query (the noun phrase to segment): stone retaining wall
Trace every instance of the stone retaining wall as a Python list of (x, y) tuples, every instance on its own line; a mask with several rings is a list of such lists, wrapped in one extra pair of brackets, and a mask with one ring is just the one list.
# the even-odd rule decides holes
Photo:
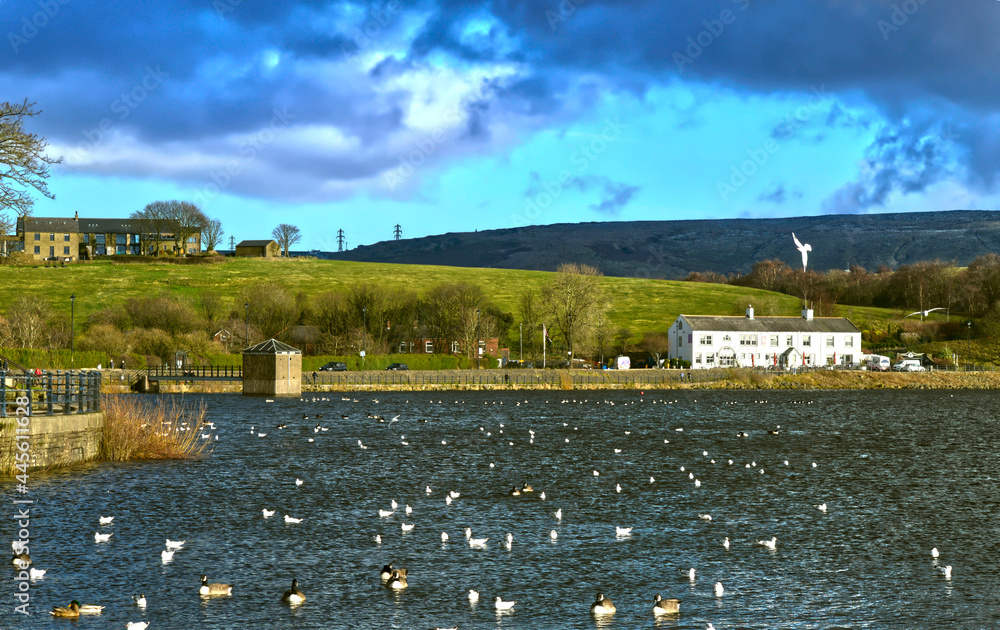
[[(48, 468), (71, 465), (93, 460), (99, 456), (102, 442), (104, 422), (104, 414), (99, 412), (79, 414), (31, 416), (28, 426), (29, 469)], [(15, 429), (18, 425), (16, 418), (4, 418), (2, 422), (2, 440), (0, 458), (5, 468), (10, 464), (17, 447), (16, 442), (23, 442), (13, 438)]]

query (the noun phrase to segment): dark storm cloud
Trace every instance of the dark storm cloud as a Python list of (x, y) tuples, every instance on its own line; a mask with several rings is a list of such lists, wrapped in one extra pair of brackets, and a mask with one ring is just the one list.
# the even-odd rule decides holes
[[(417, 89), (395, 83), (399, 77), (451, 64), (464, 69), (508, 62), (517, 72), (495, 82), (487, 98), (464, 103), (462, 131), (436, 147), (428, 163), (468, 154), (468, 145), (494, 142), (494, 121), (525, 130), (567, 126), (610, 89), (637, 94), (680, 78), (748, 92), (807, 94), (821, 84), (830, 92), (850, 93), (876, 106), (889, 124), (864, 157), (869, 169), (837, 196), (851, 201), (830, 203), (840, 211), (880, 204), (891, 191), (920, 191), (947, 173), (945, 152), (962, 159), (971, 183), (989, 188), (996, 184), (1000, 152), (995, 116), (1000, 90), (994, 67), (1000, 54), (1000, 3), (927, 0), (710, 0), (695, 2), (652, 0), (496, 0), (486, 3), (434, 0), (387, 2), (318, 2), (259, 3), (246, 0), (53, 2), (59, 9), (31, 32), (30, 24), (42, 5), (35, 0), (6, 0), (0, 13), (3, 44), (0, 89), (11, 101), (26, 96), (45, 111), (38, 130), (53, 141), (76, 147), (107, 118), (116, 132), (125, 133), (154, 148), (181, 142), (193, 153), (213, 147), (223, 138), (258, 133), (276, 107), (295, 111), (294, 126), (325, 125), (345, 130), (366, 149), (328, 158), (282, 148), (258, 154), (276, 197), (325, 182), (363, 180), (377, 175), (421, 139), (414, 131), (408, 141), (404, 114)], [(926, 111), (940, 102), (948, 108), (948, 123), (958, 130), (949, 145), (927, 139), (935, 115)], [(599, 211), (615, 211), (632, 196), (627, 187), (597, 204)], [(827, 125), (869, 125), (838, 110), (830, 112)], [(151, 68), (164, 77), (153, 89), (139, 89)], [(366, 55), (382, 55), (362, 73), (352, 63)], [(306, 162), (311, 178), (283, 177)], [(144, 93), (134, 107), (121, 107), (123, 96)], [(173, 176), (197, 178), (204, 174), (194, 167)], [(233, 192), (250, 183), (233, 183)]]

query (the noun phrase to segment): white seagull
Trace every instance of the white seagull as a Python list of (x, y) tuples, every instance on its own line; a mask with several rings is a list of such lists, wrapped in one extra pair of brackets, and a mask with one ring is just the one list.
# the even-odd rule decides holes
[(274, 515), (275, 514), (275, 510), (268, 510), (266, 508), (262, 509), (263, 518), (268, 518)]
[(166, 539), (165, 546), (167, 550), (174, 550), (182, 548), (186, 541), (173, 541), (169, 539)]
[(284, 519), (285, 523), (289, 523), (292, 524), (297, 523), (301, 523), (303, 519), (301, 518), (294, 518), (286, 514), (285, 516), (284, 514)]
[(479, 592), (471, 588), (468, 592), (468, 598), (470, 602), (477, 602), (479, 599)]
[(826, 513), (828, 508), (827, 503), (823, 503), (815, 506), (818, 510), (824, 513)]
[(503, 601), (501, 597), (497, 596), (494, 601), (496, 610), (501, 611), (511, 610), (516, 603), (516, 601)]
[(724, 588), (721, 582), (716, 582), (714, 586), (714, 593), (716, 597), (722, 597), (724, 594)]
[(162, 550), (161, 553), (161, 560), (162, 564), (166, 564), (172, 561), (175, 551), (171, 550)]
[(793, 239), (797, 249), (800, 251), (802, 257), (803, 269), (804, 273), (806, 271), (808, 255), (808, 252), (812, 251), (811, 245), (807, 243), (805, 244), (801, 243), (797, 238), (794, 233), (792, 233)]
[(104, 525), (111, 524), (115, 517), (111, 516), (107, 517), (102, 516), (100, 517), (99, 518), (99, 523), (100, 525)]
[(616, 536), (623, 537), (630, 536), (633, 529), (633, 527), (624, 527), (616, 526)]
[(95, 532), (95, 542), (97, 543), (108, 542), (114, 533), (102, 534)]
[(767, 548), (770, 550), (775, 550), (777, 539), (773, 535), (771, 540), (758, 540), (756, 543)]
[(126, 626), (126, 630), (145, 630), (149, 626), (149, 622), (128, 622)]

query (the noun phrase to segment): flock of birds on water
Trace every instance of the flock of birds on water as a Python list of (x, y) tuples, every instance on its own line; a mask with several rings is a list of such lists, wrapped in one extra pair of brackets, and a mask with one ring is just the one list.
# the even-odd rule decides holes
[[(383, 588), (398, 592), (409, 587), (409, 568), (395, 566), (394, 561), (382, 566), (379, 577)], [(657, 592), (649, 601), (646, 609), (656, 618), (677, 619), (682, 611), (682, 601), (677, 598), (665, 598)], [(67, 606), (55, 606), (51, 612), (52, 617), (74, 619), (81, 616), (101, 614), (106, 606), (93, 604), (82, 604), (74, 598)], [(194, 591), (202, 598), (228, 597), (233, 594), (234, 585), (221, 583), (209, 583), (207, 575), (202, 574)], [(11, 544), (14, 552), (12, 563), (18, 570), (27, 571), (32, 581), (44, 579), (46, 571), (33, 566), (30, 556), (19, 548), (16, 542)], [(603, 593), (599, 593), (589, 607), (590, 615), (600, 619), (610, 619), (618, 610), (611, 598)], [(290, 588), (274, 598), (294, 608), (303, 604), (307, 599), (296, 578), (292, 579)], [(548, 498), (543, 490), (536, 493), (530, 482), (521, 482), (503, 492), (512, 497), (534, 496), (545, 502)], [(176, 552), (183, 550), (186, 541), (167, 538), (159, 557), (163, 564), (171, 563)], [(101, 530), (113, 526), (114, 516), (101, 516), (94, 537), (95, 545), (109, 542), (115, 533)], [(518, 601), (513, 599), (505, 600), (499, 593), (491, 598), (498, 617), (515, 611)], [(329, 431), (322, 414), (302, 414), (303, 421), (320, 420), (310, 430), (309, 443), (315, 443), (316, 435)], [(491, 537), (475, 536), (470, 526), (464, 528), (465, 541), (471, 549), (487, 549)], [(933, 567), (947, 580), (952, 580), (952, 566), (939, 564), (939, 550), (935, 548), (930, 551)], [(400, 511), (400, 504), (392, 498), (387, 509), (377, 510), (378, 522), (383, 523)], [(702, 463), (732, 467), (740, 466), (731, 458), (714, 459), (707, 451), (701, 451)], [(773, 553), (779, 548), (779, 539), (774, 535), (754, 540), (755, 544)], [(367, 412), (365, 418), (388, 424), (402, 422), (400, 414), (388, 419), (381, 415)], [(696, 489), (703, 484), (686, 466), (680, 466), (679, 470)], [(620, 540), (629, 538), (634, 530), (632, 526), (615, 526), (615, 538)], [(716, 581), (711, 589), (714, 597), (720, 600), (728, 595), (722, 581)], [(132, 604), (144, 612), (147, 606), (146, 595), (140, 593), (132, 595)], [(463, 495), (457, 491), (451, 490), (443, 494), (445, 504), (449, 506)], [(150, 624), (144, 620), (126, 623), (126, 630), (145, 630)], [(744, 468), (761, 475), (765, 474), (764, 468), (755, 461), (743, 463)], [(470, 588), (466, 594), (469, 604), (475, 606), (480, 601), (480, 592)], [(289, 525), (301, 524), (306, 518), (284, 514), (282, 518)], [(511, 551), (513, 544), (513, 534), (508, 532), (501, 538), (504, 549)], [(249, 429), (252, 437), (265, 438), (269, 432), (254, 425)], [(696, 568), (690, 568), (683, 572), (693, 587), (698, 577)], [(504, 434), (505, 425), (501, 423), (496, 437), (514, 444), (511, 434)], [(400, 530), (403, 535), (414, 530), (416, 522), (400, 522)], [(300, 398), (300, 402), (335, 402), (331, 397)], [(645, 398), (637, 402), (648, 404), (671, 404), (678, 402)], [(265, 507), (260, 511), (264, 520), (276, 515), (278, 510)], [(401, 508), (405, 519), (412, 520), (413, 508), (408, 503)], [(564, 514), (561, 506), (550, 513), (557, 523), (561, 522)], [(711, 523), (714, 517), (708, 512), (697, 512), (697, 519)], [(821, 513), (827, 514), (829, 507), (826, 501), (812, 506)], [(629, 402), (602, 400), (596, 404), (629, 406)], [(728, 552), (732, 543), (727, 535), (718, 543)], [(480, 425), (478, 431), (488, 438), (494, 437), (492, 430)], [(584, 404), (590, 400), (562, 399), (561, 404)], [(763, 432), (773, 436), (782, 434), (781, 425)], [(536, 431), (529, 428), (526, 439), (533, 444), (537, 436)], [(372, 539), (377, 548), (383, 541), (381, 533), (375, 533)], [(343, 397), (341, 401), (357, 405), (362, 402), (357, 398)], [(445, 530), (439, 536), (443, 545), (452, 538)], [(358, 438), (356, 447), (366, 451), (371, 447)], [(555, 543), (560, 535), (553, 528), (547, 535)], [(750, 438), (750, 432), (740, 430), (735, 436), (739, 438)], [(287, 421), (274, 426), (277, 432), (288, 428)], [(438, 626), (433, 630), (457, 630), (457, 626)], [(427, 484), (423, 490), (429, 498), (435, 491)], [(341, 420), (350, 420), (356, 413), (340, 414)], [(409, 446), (406, 435), (400, 435), (400, 445)], [(295, 477), (295, 486), (302, 486), (306, 481)], [(613, 489), (620, 494), (624, 489), (617, 482)], [(819, 466), (814, 460), (806, 466), (815, 469)], [(713, 623), (706, 623), (706, 630), (715, 630)], [(650, 475), (649, 484), (657, 484), (657, 479)], [(787, 459), (780, 462), (785, 468), (791, 465)], [(596, 469), (591, 472), (595, 478), (602, 473)], [(674, 432), (683, 433), (683, 427), (675, 427)], [(521, 406), (522, 402), (515, 400), (511, 406)], [(621, 454), (622, 448), (614, 448), (615, 454)], [(795, 401), (802, 404), (812, 404), (808, 401)], [(670, 439), (664, 438), (663, 442), (669, 445)], [(380, 404), (376, 397), (371, 403)], [(625, 430), (626, 437), (633, 432)]]

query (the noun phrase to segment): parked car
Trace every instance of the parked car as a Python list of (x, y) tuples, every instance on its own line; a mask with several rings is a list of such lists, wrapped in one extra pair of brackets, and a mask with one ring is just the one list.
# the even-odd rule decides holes
[(393, 371), (400, 370), (409, 370), (408, 366), (404, 363), (393, 363), (388, 366), (384, 369)]
[(325, 364), (319, 368), (319, 371), (345, 371), (348, 369), (346, 363), (336, 361), (332, 361)]

